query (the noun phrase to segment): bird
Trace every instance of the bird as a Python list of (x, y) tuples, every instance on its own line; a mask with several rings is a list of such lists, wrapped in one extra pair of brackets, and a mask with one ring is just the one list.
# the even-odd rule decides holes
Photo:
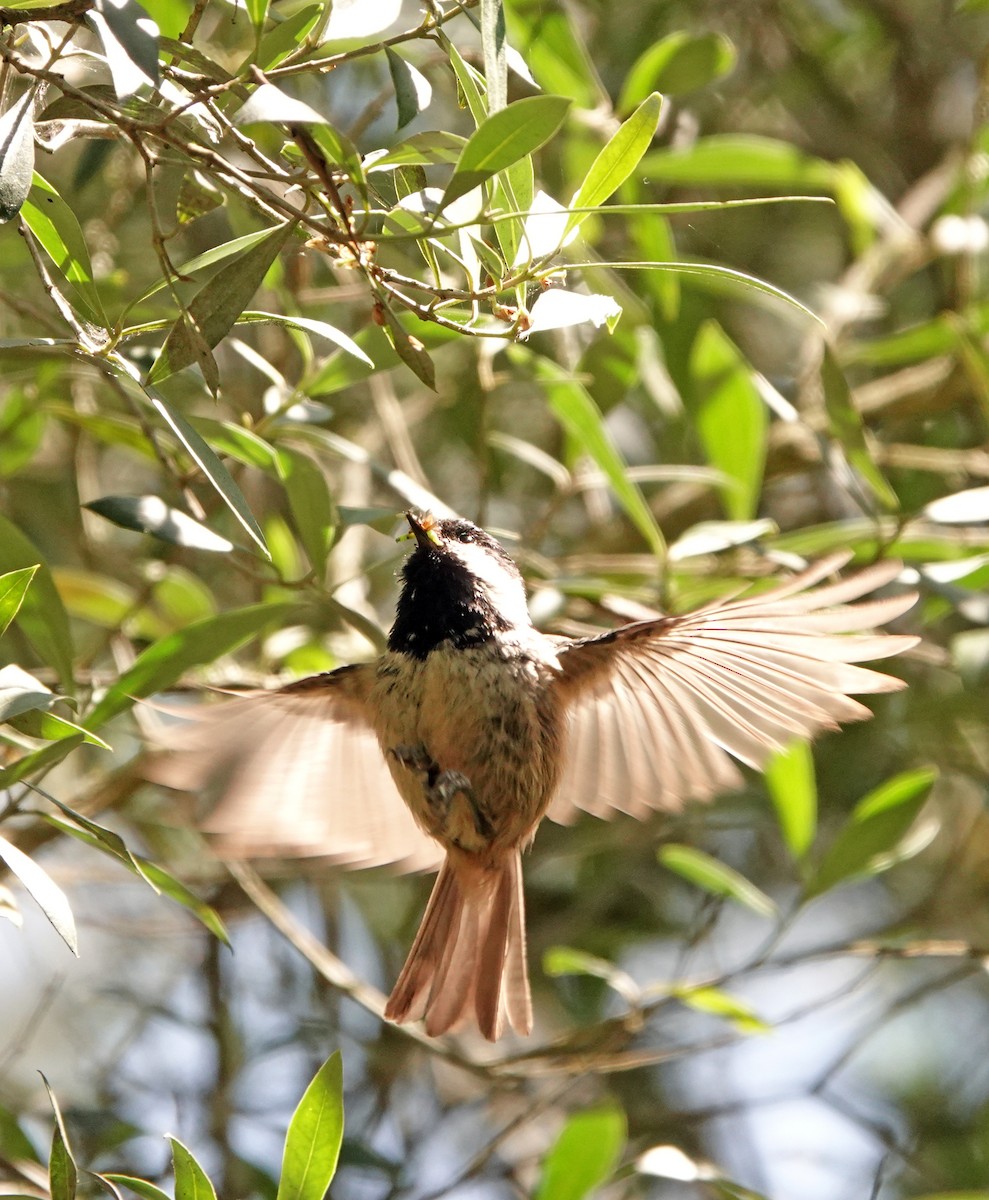
[(712, 603), (688, 613), (640, 620), (585, 638), (546, 635), (531, 622), (523, 575), (496, 538), (467, 520), (407, 512), (411, 550), (404, 561), (395, 615), (385, 651), (373, 661), (347, 665), (270, 690), (206, 705), (170, 742), (156, 778), (171, 787), (200, 792), (212, 782), (220, 798), (202, 826), (225, 858), (317, 856), (344, 866), (439, 871), (416, 937), (383, 1012), (394, 1023), (421, 1019), (429, 1037), (473, 1025), (491, 1042), (510, 1028), (522, 1036), (532, 1032), (521, 859), (544, 817), (566, 824), (585, 811), (603, 817), (670, 812), (742, 785), (738, 762), (757, 769), (786, 744), (873, 715), (851, 695), (893, 692), (906, 685), (898, 678), (856, 664), (899, 654), (918, 643), (913, 636), (878, 631), (916, 603), (914, 592), (864, 598), (896, 580), (901, 564), (883, 559), (847, 577), (834, 578), (852, 554), (833, 553), (764, 591)]

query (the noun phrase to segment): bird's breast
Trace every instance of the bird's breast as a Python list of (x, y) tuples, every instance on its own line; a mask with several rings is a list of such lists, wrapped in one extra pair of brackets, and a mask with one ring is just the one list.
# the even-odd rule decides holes
[[(377, 735), (399, 789), (419, 823), (440, 840), (473, 852), (486, 853), (529, 841), (546, 808), (558, 776), (563, 717), (547, 685), (555, 670), (555, 654), (542, 643), (533, 652), (493, 640), (480, 646), (460, 650), (445, 642), (421, 659), (393, 652), (380, 659), (370, 707), (375, 714)], [(472, 795), (456, 794), (445, 809), (430, 786), (440, 772), (457, 773), (468, 781)], [(401, 760), (420, 748), (435, 769), (431, 776)]]

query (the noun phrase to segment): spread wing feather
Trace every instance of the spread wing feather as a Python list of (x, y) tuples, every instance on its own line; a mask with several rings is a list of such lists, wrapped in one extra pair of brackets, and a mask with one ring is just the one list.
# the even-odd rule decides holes
[(362, 667), (344, 669), (281, 689), (199, 707), (190, 722), (168, 736), (166, 750), (148, 771), (153, 780), (181, 790), (218, 793), (220, 799), (201, 825), (225, 857), (323, 857), (350, 868), (388, 865), (400, 871), (435, 870), (443, 856), (440, 846), (417, 826), (397, 790), (364, 710), (364, 695), (370, 679)]
[(830, 556), (781, 585), (753, 597), (705, 607), (684, 616), (637, 623), (600, 636), (571, 643), (559, 652), (561, 672), (555, 685), (570, 716), (563, 773), (548, 812), (553, 819), (567, 823), (582, 809), (606, 817), (616, 810), (640, 815), (651, 809), (677, 810), (687, 799), (704, 799), (739, 784), (741, 777), (733, 759), (757, 768), (794, 737), (808, 737), (844, 722), (865, 719), (872, 713), (849, 695), (889, 692), (905, 686), (899, 679), (853, 664), (892, 656), (916, 644), (917, 638), (866, 632), (904, 613), (917, 599), (912, 593), (855, 604), (851, 602), (893, 581), (900, 569), (898, 562), (881, 562), (838, 582), (818, 586), (849, 559), (841, 554)]

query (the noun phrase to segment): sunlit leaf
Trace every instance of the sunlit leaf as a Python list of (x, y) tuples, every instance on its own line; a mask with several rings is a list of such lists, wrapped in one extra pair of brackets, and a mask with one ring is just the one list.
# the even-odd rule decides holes
[(553, 946), (546, 950), (543, 957), (543, 969), (546, 974), (555, 977), (571, 975), (586, 975), (603, 980), (631, 1004), (638, 1003), (642, 991), (629, 974), (605, 959), (567, 946)]
[(71, 908), (63, 891), (37, 863), (22, 851), (4, 838), (0, 836), (0, 857), (37, 904), (74, 955), (78, 957), (78, 940)]
[(191, 1151), (179, 1140), (170, 1136), (168, 1140), (172, 1149), (172, 1161), (175, 1180), (175, 1200), (216, 1200), (216, 1193), (208, 1176)]
[[(649, 95), (618, 129), (595, 159), (573, 199), (571, 209), (593, 208), (602, 205), (621, 185), (638, 166), (654, 137), (662, 110), (662, 97), (657, 94)], [(580, 225), (588, 214), (572, 211), (567, 224), (568, 230)]]
[(227, 552), (233, 549), (233, 544), (181, 511), (166, 504), (159, 496), (106, 496), (83, 505), (88, 509), (123, 528), (150, 534), (168, 543), (212, 552)]
[(466, 194), (495, 174), (535, 151), (552, 137), (562, 125), (570, 105), (569, 99), (555, 96), (535, 96), (521, 99), (485, 119), (469, 139), (462, 152), (453, 175), (444, 192), (443, 206)]
[(611, 296), (579, 293), (559, 288), (551, 288), (538, 296), (530, 311), (530, 323), (525, 331), (525, 337), (543, 331), (571, 327), (579, 324), (588, 323), (596, 327), (606, 324), (612, 329), (620, 316), (622, 309)]
[(385, 307), (383, 311), (385, 322), (385, 329), (389, 342), (397, 355), (428, 388), (436, 391), (435, 369), (431, 358), (422, 341), (416, 336), (408, 333), (398, 318), (389, 308)]
[(611, 1176), (618, 1164), (626, 1139), (626, 1117), (620, 1109), (609, 1107), (572, 1114), (543, 1162), (541, 1178), (534, 1194), (534, 1200), (582, 1200), (593, 1193)]
[(678, 989), (674, 993), (681, 1002), (697, 1011), (725, 1018), (740, 1032), (750, 1035), (767, 1033), (771, 1031), (771, 1026), (761, 1019), (750, 1005), (718, 988), (710, 987)]
[(0, 637), (18, 612), (39, 564), (8, 572), (0, 576)]
[(776, 906), (770, 897), (737, 871), (702, 851), (693, 847), (668, 842), (659, 849), (658, 857), (661, 864), (710, 893), (731, 899), (762, 916), (771, 917), (776, 915)]
[(804, 740), (793, 740), (786, 749), (773, 755), (764, 771), (768, 791), (772, 800), (783, 837), (795, 859), (800, 860), (806, 855), (815, 837), (817, 821), (817, 793), (813, 757), (809, 743)]
[(961, 491), (938, 499), (927, 504), (924, 509), (924, 515), (933, 521), (946, 524), (975, 524), (989, 521), (989, 487), (979, 487)]
[(104, 1177), (115, 1185), (126, 1188), (146, 1200), (173, 1200), (170, 1195), (154, 1185), (144, 1180), (129, 1175), (114, 1173), (105, 1173)]
[(891, 857), (897, 846), (907, 834), (925, 803), (938, 773), (934, 768), (921, 768), (899, 774), (871, 792), (857, 804), (846, 824), (824, 856), (807, 887), (807, 896), (814, 897), (845, 881), (874, 875), (891, 865)]
[(143, 86), (157, 86), (160, 78), (158, 54), (159, 29), (137, 0), (94, 0), (93, 8), (86, 14), (86, 20), (96, 32), (102, 44), (118, 99), (123, 99), (135, 93)]
[(265, 555), (269, 556), (264, 536), (241, 491), (223, 464), (209, 446), (184, 417), (165, 401), (156, 388), (146, 387), (145, 391), (151, 404), (163, 418), (210, 483), (244, 529)]
[(427, 78), (410, 63), (390, 47), (386, 47), (386, 56), (395, 94), (398, 118), (396, 128), (403, 128), (418, 116), (420, 112), (429, 106), (432, 96), (432, 89)]
[(319, 4), (311, 4), (303, 7), (280, 20), (271, 31), (263, 36), (260, 42), (256, 57), (257, 65), (263, 70), (270, 70), (301, 45), (323, 13), (323, 6)]
[(327, 322), (297, 316), (254, 311), (245, 311), (238, 323), (252, 324), (259, 321), (276, 324), (304, 331), (328, 341), (372, 368), (375, 364), (358, 344), (349, 336)]
[(737, 521), (750, 520), (758, 510), (766, 450), (766, 431), (768, 420), (765, 404), (754, 382), (752, 370), (715, 321), (708, 321), (699, 330), (691, 357), (691, 374), (694, 384), (697, 404), (696, 427), (709, 462), (727, 477), (729, 485), (722, 490), (723, 505), (728, 516)]
[(687, 184), (732, 187), (776, 187), (796, 191), (816, 189), (830, 191), (835, 181), (835, 168), (833, 164), (807, 154), (789, 142), (756, 135), (719, 134), (701, 138), (683, 148), (652, 151), (638, 164), (643, 175), (650, 183)]
[(30, 191), (34, 169), (35, 153), (33, 110), (34, 106), (34, 88), (19, 97), (0, 117), (0, 223), (9, 221), (19, 213)]
[(277, 1200), (322, 1200), (335, 1174), (344, 1130), (342, 1059), (338, 1050), (323, 1064), (307, 1088), (290, 1121), (285, 1143)]
[(22, 218), (45, 252), (64, 277), (73, 287), (72, 298), (75, 305), (89, 321), (104, 328), (110, 326), (95, 281), (88, 248), (77, 218), (72, 210), (51, 184), (35, 172), (31, 189), (22, 209)]
[(495, 113), (507, 105), (507, 65), (505, 17), (502, 0), (480, 0), (481, 42), (489, 113)]

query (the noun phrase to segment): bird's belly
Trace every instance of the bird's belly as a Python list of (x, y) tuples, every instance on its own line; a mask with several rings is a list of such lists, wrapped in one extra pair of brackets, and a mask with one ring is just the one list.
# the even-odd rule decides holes
[[(378, 715), (376, 732), (400, 792), (421, 826), (442, 842), (475, 853), (494, 853), (519, 844), (527, 844), (544, 813), (557, 778), (562, 719), (545, 685), (548, 667), (525, 656), (502, 654), (496, 646), (459, 649), (441, 644), (422, 661), (391, 653), (382, 658), (370, 708)], [(461, 777), (466, 787), (455, 791)]]

